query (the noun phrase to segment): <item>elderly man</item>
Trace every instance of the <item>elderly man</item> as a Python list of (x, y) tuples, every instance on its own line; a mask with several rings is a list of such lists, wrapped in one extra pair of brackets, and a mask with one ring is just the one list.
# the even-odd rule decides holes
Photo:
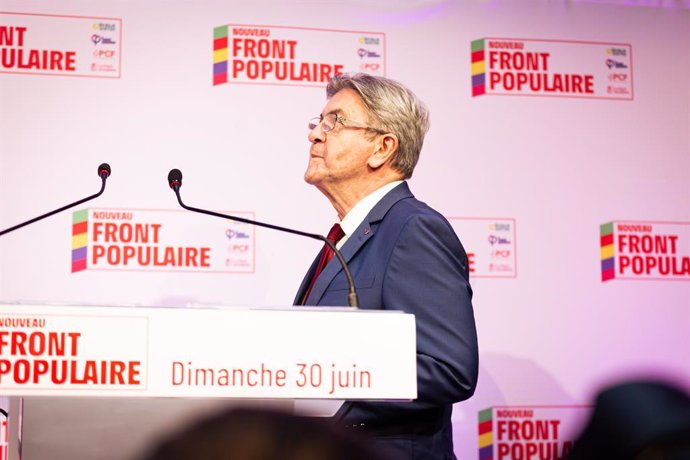
[[(416, 315), (418, 399), (411, 402), (383, 402), (347, 401), (334, 416), (338, 423), (368, 435), (376, 445), (397, 459), (454, 459), (451, 420), (452, 403), (472, 397), (476, 384), (478, 371), (478, 347), (471, 300), (472, 293), (468, 280), (468, 263), (466, 253), (448, 221), (440, 214), (413, 196), (405, 180), (412, 176), (429, 125), (427, 109), (410, 90), (390, 79), (362, 74), (335, 76), (327, 86), (327, 102), (320, 115), (309, 123), (310, 159), (304, 178), (327, 197), (337, 212), (339, 221), (329, 234), (329, 239), (336, 241), (352, 272), (362, 308), (401, 310)], [(347, 304), (347, 282), (337, 260), (324, 260), (323, 251), (310, 268), (295, 298), (295, 304), (335, 306)]]

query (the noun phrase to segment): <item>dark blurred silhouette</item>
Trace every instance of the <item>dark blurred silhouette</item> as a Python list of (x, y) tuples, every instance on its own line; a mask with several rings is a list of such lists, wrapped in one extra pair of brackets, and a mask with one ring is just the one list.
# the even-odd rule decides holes
[(567, 460), (690, 460), (690, 397), (684, 390), (666, 383), (647, 381), (636, 381), (613, 386), (604, 390), (598, 394), (590, 420), (576, 442)]
[(185, 429), (168, 437), (140, 460), (393, 460), (374, 451), (352, 433), (343, 431), (325, 419), (305, 417), (275, 411), (240, 408), (229, 410), (202, 420)]

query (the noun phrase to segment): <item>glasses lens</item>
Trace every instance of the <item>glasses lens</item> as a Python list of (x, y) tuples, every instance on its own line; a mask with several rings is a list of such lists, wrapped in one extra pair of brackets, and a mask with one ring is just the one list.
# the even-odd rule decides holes
[(319, 125), (321, 121), (320, 117), (315, 117), (310, 120), (308, 126), (310, 131), (314, 129)]
[(322, 122), (322, 128), (325, 132), (329, 132), (335, 128), (336, 120), (337, 122), (336, 114), (330, 113), (323, 117)]
[(326, 114), (323, 118), (319, 117), (312, 118), (309, 122), (308, 126), (310, 130), (314, 130), (317, 126), (321, 125), (321, 129), (325, 132), (329, 132), (334, 129), (337, 121), (337, 114)]

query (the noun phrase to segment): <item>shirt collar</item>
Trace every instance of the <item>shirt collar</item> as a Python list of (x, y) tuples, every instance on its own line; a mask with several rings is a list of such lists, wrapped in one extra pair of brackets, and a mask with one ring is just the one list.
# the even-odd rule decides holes
[(402, 180), (397, 180), (386, 184), (368, 195), (359, 201), (345, 216), (340, 223), (342, 229), (347, 237), (353, 234), (376, 204), (389, 192), (398, 185), (402, 183)]

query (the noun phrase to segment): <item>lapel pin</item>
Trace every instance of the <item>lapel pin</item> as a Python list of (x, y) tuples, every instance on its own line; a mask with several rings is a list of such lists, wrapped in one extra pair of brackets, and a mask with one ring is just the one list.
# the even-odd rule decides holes
[(368, 235), (370, 231), (368, 230), (370, 229), (364, 229), (364, 234), (367, 235)]

